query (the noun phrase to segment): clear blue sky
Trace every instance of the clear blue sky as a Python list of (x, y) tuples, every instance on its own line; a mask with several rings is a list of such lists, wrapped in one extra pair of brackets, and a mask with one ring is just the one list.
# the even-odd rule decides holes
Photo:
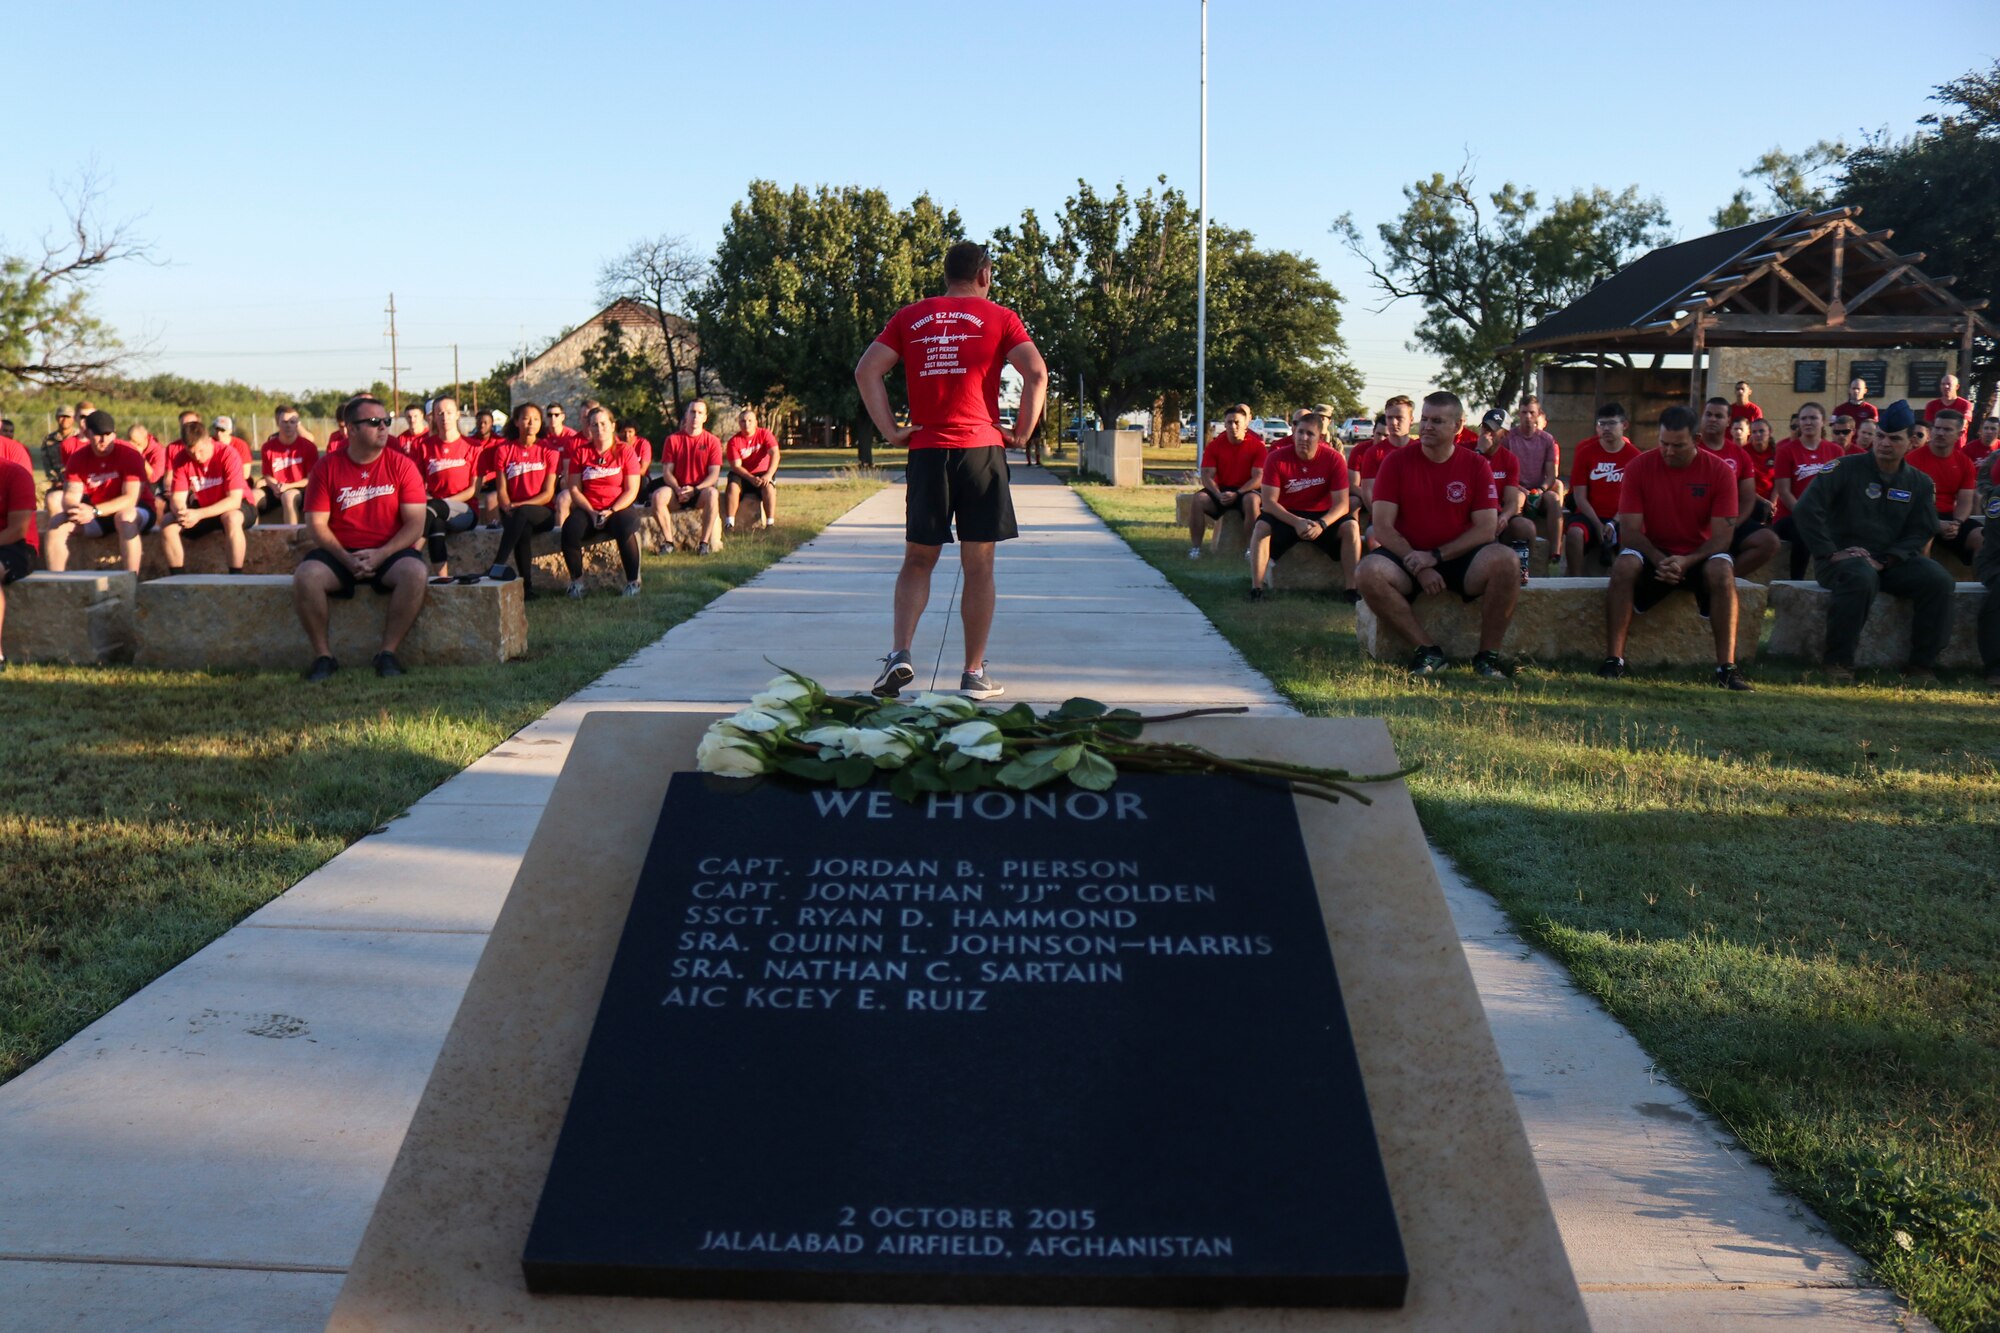
[[(100, 309), (163, 370), (290, 389), (359, 384), (386, 373), (385, 298), (396, 292), (407, 383), (448, 381), (455, 341), (468, 375), (484, 372), (514, 345), (590, 315), (599, 263), (640, 235), (674, 231), (710, 247), (748, 179), (881, 185), (898, 203), (927, 190), (982, 236), (1030, 206), (1051, 215), (1078, 178), (1141, 185), (1163, 172), (1193, 195), (1197, 169), (1196, 0), (1025, 0), (983, 7), (885, 0), (864, 6), (789, 2), (496, 4), (480, 5), (69, 4), (22, 8), (8, 22), (16, 81), (0, 236), (15, 249), (61, 218), (51, 189), (94, 164), (110, 215), (136, 217), (160, 264), (123, 266), (102, 281)], [(1342, 5), (1281, 0), (1215, 0), (1210, 9), (1211, 215), (1316, 258), (1347, 296), (1346, 336), (1374, 397), (1423, 387), (1430, 363), (1405, 349), (1413, 308), (1376, 315), (1364, 273), (1328, 231), (1348, 211), (1368, 230), (1400, 209), (1402, 184), (1473, 155), (1482, 185), (1512, 179), (1546, 193), (1635, 183), (1664, 200), (1680, 235), (1696, 235), (1762, 150), (1914, 124), (1933, 86), (1994, 58), (2000, 41), (1989, 2), (1942, 0), (1916, 15), (1845, 0), (1805, 8), (1697, 1), (1664, 10), (1601, 3)], [(92, 64), (60, 97), (48, 94), (59, 52)]]

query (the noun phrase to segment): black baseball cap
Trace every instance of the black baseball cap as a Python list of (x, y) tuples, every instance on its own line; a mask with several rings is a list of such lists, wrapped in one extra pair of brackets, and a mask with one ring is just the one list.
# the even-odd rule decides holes
[(90, 413), (85, 419), (85, 428), (91, 435), (115, 434), (115, 421), (110, 413), (101, 408)]
[(1502, 410), (1494, 409), (1488, 411), (1482, 419), (1482, 426), (1489, 429), (1496, 429), (1506, 424), (1506, 414)]

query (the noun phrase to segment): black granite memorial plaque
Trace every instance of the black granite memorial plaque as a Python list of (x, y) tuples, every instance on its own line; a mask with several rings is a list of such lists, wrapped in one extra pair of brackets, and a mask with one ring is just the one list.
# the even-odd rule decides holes
[(906, 805), (885, 791), (743, 785), (683, 774), (673, 777), (608, 980), (523, 1257), (529, 1289), (541, 1293), (934, 1303), (1248, 1306), (1401, 1305), (1407, 1268), (1291, 794), (1223, 778), (1129, 776), (1110, 791), (983, 792)]

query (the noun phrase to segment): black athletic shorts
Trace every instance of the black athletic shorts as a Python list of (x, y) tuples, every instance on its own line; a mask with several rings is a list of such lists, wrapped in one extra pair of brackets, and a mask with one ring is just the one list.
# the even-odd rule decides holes
[[(115, 536), (117, 532), (116, 516), (109, 518), (95, 518), (78, 526), (77, 530), (81, 535), (91, 537)], [(155, 529), (158, 517), (154, 510), (141, 505), (130, 510), (139, 519), (139, 531), (142, 535)]]
[[(307, 563), (318, 563), (332, 570), (341, 583), (339, 589), (328, 596), (343, 599), (353, 598), (359, 582), (354, 573), (341, 562), (323, 549), (315, 549), (305, 556), (300, 567)], [(403, 559), (415, 559), (422, 562), (424, 556), (415, 548), (407, 548), (391, 554), (374, 575), (364, 581), (378, 594), (390, 594), (393, 590), (381, 577)]]
[(181, 535), (184, 540), (193, 540), (223, 532), (224, 528), (223, 518), (219, 515), (213, 515), (181, 528)]
[(1983, 525), (1981, 518), (1968, 518), (1961, 522), (1958, 533), (1955, 538), (1947, 539), (1940, 534), (1934, 538), (1934, 550), (1949, 552), (1963, 562), (1970, 564), (1974, 558), (1974, 554), (1969, 551), (1969, 538), (1972, 533), (1980, 530)]
[[(1294, 546), (1305, 541), (1291, 525), (1271, 516), (1259, 520), (1270, 532), (1270, 559), (1275, 562)], [(1325, 526), (1319, 536), (1308, 544), (1316, 546), (1337, 561), (1341, 555), (1339, 529), (1342, 524), (1351, 524), (1356, 520), (1349, 514)], [(1300, 514), (1300, 518), (1314, 518), (1316, 515)]]
[[(1488, 546), (1479, 546), (1458, 556), (1443, 560), (1435, 568), (1444, 580), (1446, 590), (1460, 595), (1464, 602), (1476, 601), (1478, 596), (1466, 593), (1465, 579), (1473, 560)], [(1398, 561), (1398, 566), (1410, 579), (1412, 586), (1406, 597), (1412, 602), (1423, 593), (1415, 575), (1410, 575), (1406, 567)], [(1508, 551), (1511, 558), (1515, 553), (1509, 548), (1502, 547)]]
[(1661, 581), (1655, 574), (1655, 567), (1651, 561), (1645, 560), (1634, 590), (1634, 610), (1643, 614), (1675, 592), (1685, 590), (1693, 593), (1700, 616), (1705, 620), (1710, 616), (1711, 595), (1706, 576), (1706, 562), (1701, 566), (1688, 570), (1679, 584)]
[(1748, 520), (1740, 520), (1733, 531), (1728, 553), (1733, 557), (1739, 555), (1746, 540), (1753, 535), (1767, 526), (1761, 517), (1753, 513)]
[(940, 546), (956, 540), (968, 542), (999, 542), (1019, 536), (1009, 485), (1010, 472), (1003, 447), (996, 445), (967, 448), (927, 448), (910, 450), (906, 471), (906, 541), (917, 545)]
[(0, 546), (0, 587), (25, 578), (35, 569), (35, 551), (24, 540)]
[(1210, 518), (1219, 518), (1228, 509), (1243, 510), (1248, 501), (1259, 493), (1251, 491), (1239, 491), (1237, 501), (1232, 505), (1226, 505), (1221, 502), (1211, 493), (1204, 489), (1196, 493), (1195, 502)]
[(635, 503), (647, 500), (656, 492), (666, 486), (666, 480), (664, 476), (656, 477), (649, 477), (643, 479), (635, 498)]

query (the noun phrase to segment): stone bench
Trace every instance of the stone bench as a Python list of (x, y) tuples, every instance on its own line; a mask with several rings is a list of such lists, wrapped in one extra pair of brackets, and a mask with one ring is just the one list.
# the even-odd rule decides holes
[[(1817, 665), (1825, 660), (1827, 612), (1832, 594), (1816, 582), (1777, 580), (1770, 584), (1770, 602), (1774, 617), (1768, 652)], [(1908, 663), (1913, 609), (1906, 599), (1879, 593), (1872, 604), (1857, 647), (1855, 666), (1862, 668), (1899, 668)], [(1950, 634), (1938, 664), (1942, 668), (1978, 668), (1981, 664), (1977, 643), (1977, 616), (1987, 594), (1982, 583), (1958, 582), (1953, 596)]]
[[(310, 650), (293, 610), (291, 575), (186, 575), (146, 581), (137, 588), (135, 661), (140, 665), (179, 669), (301, 669), (309, 662)], [(521, 656), (527, 649), (527, 621), (521, 584), (514, 582), (429, 587), (422, 611), (397, 655), (408, 665), (481, 665)], [(330, 644), (343, 666), (366, 665), (378, 650), (389, 598), (363, 586), (351, 600), (331, 602)]]
[(137, 577), (124, 571), (95, 571), (52, 573), (43, 570), (5, 588), (4, 650), (12, 660), (27, 663), (96, 664), (129, 660), (134, 646)]
[[(1535, 579), (1523, 587), (1501, 651), (1530, 661), (1603, 660), (1608, 577)], [(1646, 614), (1634, 616), (1625, 656), (1632, 666), (1713, 665), (1714, 640), (1708, 623), (1699, 618), (1693, 597), (1675, 595)], [(1465, 660), (1478, 649), (1480, 605), (1448, 592), (1438, 596), (1421, 595), (1414, 604), (1418, 615), (1450, 658)], [(1364, 602), (1357, 607), (1356, 628), (1362, 651), (1374, 660), (1402, 662), (1417, 647), (1387, 627)], [(1741, 665), (1755, 660), (1767, 594), (1763, 585), (1736, 580), (1739, 609), (1736, 661)]]
[[(1776, 555), (1762, 568), (1744, 577), (1762, 584), (1771, 584), (1774, 580), (1789, 581), (1791, 543), (1781, 540)], [(1975, 581), (1971, 567), (1948, 552), (1934, 551), (1932, 555), (1958, 582)], [(1806, 574), (1809, 580), (1815, 571), (1810, 557), (1806, 564)]]

